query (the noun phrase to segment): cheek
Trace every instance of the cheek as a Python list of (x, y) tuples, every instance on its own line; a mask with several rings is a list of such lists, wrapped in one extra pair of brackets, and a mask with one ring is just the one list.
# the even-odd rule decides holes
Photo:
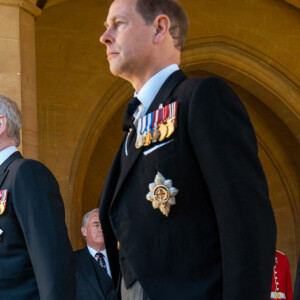
[(150, 49), (152, 44), (152, 37), (148, 35), (150, 34), (139, 32), (140, 33), (133, 34), (122, 38), (123, 50), (126, 51), (127, 55), (142, 54)]

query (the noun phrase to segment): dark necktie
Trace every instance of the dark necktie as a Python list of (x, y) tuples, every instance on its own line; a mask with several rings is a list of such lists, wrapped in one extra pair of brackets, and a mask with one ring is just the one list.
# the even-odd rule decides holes
[(129, 101), (131, 102), (129, 102), (125, 113), (123, 118), (122, 129), (127, 132), (128, 132), (130, 128), (134, 129), (134, 125), (133, 123), (134, 119), (133, 115), (136, 110), (141, 103), (138, 99), (139, 98), (134, 97), (134, 98)]
[(104, 259), (104, 255), (100, 252), (98, 252), (95, 254), (95, 258), (96, 257), (99, 264), (102, 268), (106, 270), (107, 273), (107, 267)]

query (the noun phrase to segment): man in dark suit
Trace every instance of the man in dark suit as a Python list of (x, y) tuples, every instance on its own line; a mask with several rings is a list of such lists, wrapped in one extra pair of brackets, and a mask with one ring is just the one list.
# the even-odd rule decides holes
[(276, 228), (272, 208), (269, 200), (266, 180), (258, 158), (255, 134), (244, 106), (227, 84), (216, 78), (202, 78), (188, 79), (178, 68), (188, 25), (186, 14), (175, 0), (115, 0), (111, 5), (105, 24), (106, 30), (99, 40), (106, 45), (111, 72), (131, 83), (135, 90), (135, 96), (124, 115), (123, 129), (130, 129), (120, 147), (106, 180), (101, 197), (100, 217), (114, 281), (117, 286), (120, 270), (122, 275), (121, 285), (122, 299), (180, 300), (189, 299), (224, 300), (269, 299), (275, 252)]
[(111, 275), (105, 247), (103, 235), (99, 218), (99, 209), (94, 209), (84, 215), (82, 222), (81, 232), (87, 244), (85, 248), (75, 251), (77, 259), (76, 277), (77, 283), (77, 300), (117, 300), (116, 296), (111, 278), (110, 277)]
[(0, 230), (0, 299), (7, 300), (15, 299), (22, 300), (75, 300), (75, 261), (72, 248), (69, 240), (65, 220), (64, 205), (60, 193), (58, 183), (50, 171), (42, 164), (36, 161), (23, 158), (16, 148), (20, 142), (21, 114), (15, 102), (0, 94)]

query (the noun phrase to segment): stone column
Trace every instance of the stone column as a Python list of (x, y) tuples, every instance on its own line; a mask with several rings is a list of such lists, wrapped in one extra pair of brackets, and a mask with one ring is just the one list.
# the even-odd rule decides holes
[(38, 159), (37, 110), (36, 87), (35, 39), (35, 18), (41, 14), (41, 10), (36, 5), (36, 0), (0, 0), (0, 92), (17, 102), (23, 114), (23, 124), (21, 136), (21, 144), (19, 149), (26, 158)]

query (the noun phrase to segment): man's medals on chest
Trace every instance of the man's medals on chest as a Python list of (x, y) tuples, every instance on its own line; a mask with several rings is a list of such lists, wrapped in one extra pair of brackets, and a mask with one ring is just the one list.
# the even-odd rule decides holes
[(7, 194), (7, 189), (3, 190), (0, 190), (0, 214), (1, 216), (4, 212), (6, 208)]
[[(0, 190), (0, 215), (1, 215), (5, 212), (6, 208), (7, 196), (8, 192), (7, 189), (3, 189), (5, 190)], [(3, 231), (0, 227), (0, 242), (2, 241), (2, 237)]]
[(178, 102), (174, 102), (156, 110), (150, 113), (139, 119), (137, 127), (137, 137), (135, 145), (137, 149), (138, 149), (144, 146), (146, 147), (153, 143), (161, 142), (172, 135), (175, 129), (176, 123)]

